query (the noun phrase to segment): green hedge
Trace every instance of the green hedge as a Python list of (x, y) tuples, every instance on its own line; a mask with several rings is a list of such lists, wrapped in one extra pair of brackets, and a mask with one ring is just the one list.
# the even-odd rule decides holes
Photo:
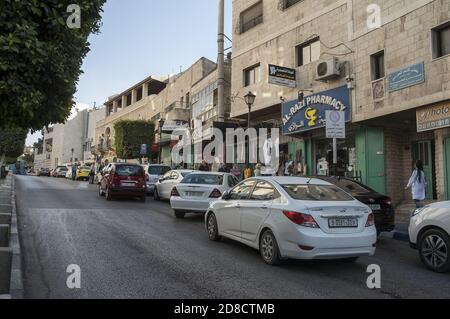
[[(141, 120), (136, 121), (126, 120), (117, 122), (114, 126), (115, 134), (115, 145), (117, 157), (123, 159), (135, 159), (143, 157), (151, 157), (151, 146), (153, 142), (154, 132), (155, 126), (153, 122)], [(147, 144), (147, 155), (140, 155), (141, 145), (143, 144)]]

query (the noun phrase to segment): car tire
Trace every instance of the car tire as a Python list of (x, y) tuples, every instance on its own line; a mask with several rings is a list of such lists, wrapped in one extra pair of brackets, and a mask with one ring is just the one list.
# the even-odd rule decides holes
[(109, 188), (106, 188), (105, 196), (107, 201), (111, 201), (113, 200), (113, 196), (111, 194), (109, 190)]
[(448, 234), (442, 230), (438, 229), (430, 229), (421, 235), (418, 244), (419, 255), (423, 264), (429, 269), (435, 272), (440, 273), (445, 273), (450, 272), (450, 258), (449, 254), (450, 244), (450, 238)]
[(272, 231), (270, 230), (265, 230), (260, 239), (259, 247), (260, 253), (262, 258), (266, 264), (274, 266), (276, 265), (280, 265), (282, 261), (276, 239)]
[(174, 213), (175, 217), (179, 219), (183, 219), (184, 218), (186, 213), (181, 211), (174, 211)]
[(207, 219), (207, 226), (208, 236), (211, 241), (219, 241), (221, 240), (221, 236), (219, 235), (217, 221), (216, 216), (212, 213), (210, 213)]
[(158, 192), (157, 188), (155, 187), (153, 194), (153, 196), (155, 201), (160, 201), (161, 199)]
[(100, 197), (103, 197), (105, 195), (101, 188), (101, 185), (99, 185), (99, 192), (98, 193)]

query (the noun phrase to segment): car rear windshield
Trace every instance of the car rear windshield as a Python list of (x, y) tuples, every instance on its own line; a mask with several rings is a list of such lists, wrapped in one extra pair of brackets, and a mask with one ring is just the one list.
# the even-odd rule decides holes
[(223, 183), (224, 176), (222, 175), (196, 174), (191, 174), (186, 177), (185, 177), (181, 183), (184, 184), (209, 185), (222, 185)]
[(365, 194), (374, 192), (372, 190), (361, 185), (351, 180), (345, 179), (341, 179), (335, 182), (335, 184), (342, 189), (352, 194)]
[(170, 171), (170, 167), (162, 166), (150, 166), (148, 169), (148, 174), (151, 175), (163, 175)]
[(144, 175), (144, 171), (142, 167), (141, 166), (131, 165), (119, 165), (121, 166), (117, 166), (115, 170), (115, 174), (119, 176), (140, 176)]
[(296, 200), (313, 201), (350, 201), (354, 199), (349, 195), (340, 189), (336, 186), (332, 185), (303, 185), (281, 185), (284, 189), (292, 198)]

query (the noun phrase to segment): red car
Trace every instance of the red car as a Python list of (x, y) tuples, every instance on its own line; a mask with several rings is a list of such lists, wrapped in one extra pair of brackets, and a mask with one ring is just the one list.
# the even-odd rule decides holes
[(141, 165), (116, 163), (109, 166), (107, 170), (103, 172), (103, 176), (99, 188), (99, 196), (105, 196), (107, 200), (111, 200), (115, 197), (139, 197), (143, 203), (146, 201), (146, 195), (147, 191), (146, 186), (146, 178), (144, 170)]

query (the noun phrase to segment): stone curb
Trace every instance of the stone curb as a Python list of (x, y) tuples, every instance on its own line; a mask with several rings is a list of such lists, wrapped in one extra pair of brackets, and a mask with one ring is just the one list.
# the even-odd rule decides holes
[[(15, 191), (15, 183), (14, 176), (10, 176), (10, 191), (7, 192), (10, 200), (10, 204), (2, 204), (2, 221), (8, 221), (7, 226), (9, 234), (9, 247), (1, 248), (2, 255), (8, 265), (7, 268), (11, 268), (11, 272), (4, 277), (6, 277), (5, 281), (9, 286), (9, 294), (0, 295), (0, 299), (22, 299), (24, 294), (23, 286), (21, 262), (21, 248), (18, 230)], [(3, 210), (9, 210), (8, 212), (4, 212)]]
[(11, 277), (11, 282), (10, 293), (13, 299), (22, 299), (24, 294), (23, 281), (21, 262), (22, 255), (21, 252), (21, 246), (18, 228), (18, 220), (16, 203), (15, 186), (15, 180), (13, 176), (12, 181), (12, 194), (11, 198), (12, 212), (11, 235), (10, 244), (13, 250), (12, 270)]

